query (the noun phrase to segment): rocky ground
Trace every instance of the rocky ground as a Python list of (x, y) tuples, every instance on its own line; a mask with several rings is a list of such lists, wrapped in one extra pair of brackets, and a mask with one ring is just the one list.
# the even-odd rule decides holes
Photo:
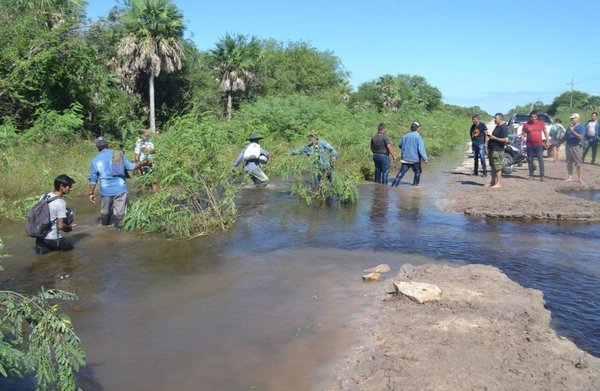
[(494, 267), (481, 265), (453, 266), (431, 265), (416, 267), (407, 264), (393, 280), (425, 282), (438, 286), (442, 291), (440, 300), (421, 304), (403, 295), (391, 294), (394, 289), (391, 281), (375, 285), (382, 290), (381, 305), (371, 324), (362, 329), (369, 334), (365, 342), (357, 347), (331, 370), (329, 383), (319, 386), (320, 390), (354, 390), (358, 391), (411, 390), (600, 390), (600, 360), (579, 349), (571, 342), (559, 336), (549, 327), (550, 313), (544, 307), (541, 291), (521, 287)]
[[(380, 289), (380, 304), (370, 322), (361, 329), (365, 333), (363, 343), (352, 350), (348, 356), (329, 370), (327, 382), (315, 388), (321, 390), (358, 390), (363, 391), (402, 390), (600, 390), (600, 359), (581, 350), (568, 340), (558, 336), (550, 327), (550, 312), (544, 308), (543, 294), (537, 290), (524, 288), (509, 279), (498, 268), (482, 265), (451, 266), (431, 265), (416, 267), (405, 265), (396, 277), (373, 285), (374, 289)], [(600, 221), (600, 204), (572, 196), (571, 192), (600, 190), (600, 167), (586, 164), (584, 168), (584, 184), (566, 182), (566, 163), (563, 155), (559, 163), (546, 162), (546, 181), (529, 180), (526, 165), (503, 179), (503, 187), (499, 189), (484, 187), (490, 179), (471, 175), (473, 170), (472, 159), (466, 158), (464, 164), (452, 171), (444, 195), (443, 209), (454, 212), (499, 218)], [(421, 304), (401, 294), (394, 293), (393, 281), (422, 282), (437, 285), (441, 290), (440, 300)]]
[[(569, 195), (575, 192), (587, 192), (600, 191), (600, 165), (583, 164), (583, 184), (564, 181), (567, 177), (567, 168), (563, 148), (560, 149), (560, 162), (554, 163), (551, 158), (545, 157), (545, 182), (540, 182), (537, 170), (534, 179), (530, 181), (526, 163), (511, 174), (502, 177), (503, 188), (495, 189), (485, 187), (490, 181), (489, 175), (485, 178), (473, 175), (473, 159), (466, 157), (464, 163), (453, 170), (444, 193), (444, 200), (441, 207), (447, 211), (479, 216), (506, 218), (586, 221), (600, 221), (600, 203)], [(578, 178), (574, 172), (574, 179)]]

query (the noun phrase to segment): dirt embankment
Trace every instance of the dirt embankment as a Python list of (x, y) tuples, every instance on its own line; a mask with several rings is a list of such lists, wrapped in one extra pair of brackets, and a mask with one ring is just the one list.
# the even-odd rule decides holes
[[(423, 282), (437, 285), (442, 290), (441, 301), (419, 304), (406, 297), (389, 294), (394, 290), (391, 281), (372, 286), (381, 291), (381, 301), (371, 322), (362, 329), (366, 334), (366, 341), (331, 369), (328, 382), (316, 388), (327, 391), (436, 390), (600, 390), (600, 359), (581, 350), (568, 340), (558, 336), (550, 327), (550, 313), (545, 307), (541, 291), (521, 287), (496, 268), (482, 265), (452, 266), (429, 265), (420, 267), (406, 265), (394, 280)], [(485, 188), (491, 177), (473, 176), (473, 158), (465, 157), (464, 163), (451, 172), (443, 195), (443, 210), (472, 215), (503, 218), (588, 221), (600, 221), (600, 203), (568, 195), (572, 192), (600, 190), (600, 166), (584, 165), (583, 178), (585, 184), (566, 182), (567, 170), (563, 151), (557, 164), (546, 158), (544, 183), (537, 177), (530, 181), (526, 164), (510, 175), (503, 177), (503, 187), (498, 189)]]
[[(567, 177), (567, 166), (564, 155), (563, 147), (561, 147), (559, 163), (554, 163), (550, 157), (545, 158), (545, 179), (542, 183), (539, 178), (539, 171), (534, 171), (534, 180), (528, 180), (529, 174), (526, 162), (511, 174), (502, 176), (502, 188), (492, 189), (484, 186), (490, 182), (490, 175), (483, 177), (473, 175), (473, 159), (466, 156), (463, 164), (451, 171), (441, 206), (443, 210), (471, 215), (504, 218), (585, 221), (600, 221), (600, 203), (569, 195), (569, 193), (583, 191), (600, 191), (600, 165), (583, 164), (583, 184), (564, 181)], [(577, 180), (576, 170), (574, 169), (573, 179)], [(591, 151), (586, 159), (589, 163)]]
[(347, 359), (337, 364), (330, 374), (330, 383), (319, 386), (320, 390), (358, 390), (362, 391), (407, 390), (600, 390), (600, 360), (579, 349), (571, 342), (558, 336), (549, 328), (550, 314), (544, 307), (541, 292), (519, 286), (494, 267), (481, 265), (470, 265), (457, 267), (434, 265), (418, 267), (406, 265), (396, 279), (432, 283), (442, 289), (441, 301), (419, 304), (404, 296), (392, 295), (384, 291), (393, 291), (391, 282), (374, 285), (382, 290), (382, 300), (376, 316), (363, 330), (369, 334), (365, 343), (355, 348)]

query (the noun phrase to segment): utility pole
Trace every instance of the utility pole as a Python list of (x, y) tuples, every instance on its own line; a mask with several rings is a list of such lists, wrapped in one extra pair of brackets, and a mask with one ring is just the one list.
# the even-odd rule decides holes
[(575, 84), (579, 84), (577, 83), (575, 83), (573, 78), (572, 78), (570, 83), (568, 83), (566, 84), (571, 86), (570, 103), (570, 108), (572, 108), (573, 95), (574, 87)]

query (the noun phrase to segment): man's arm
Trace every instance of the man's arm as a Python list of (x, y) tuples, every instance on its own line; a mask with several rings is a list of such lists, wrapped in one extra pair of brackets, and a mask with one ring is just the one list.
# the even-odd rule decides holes
[(389, 142), (387, 145), (386, 143), (386, 148), (394, 161), (397, 160), (397, 157), (394, 150), (393, 149), (392, 145)]
[(243, 148), (237, 158), (234, 162), (234, 167), (238, 167), (240, 163), (243, 159), (246, 148)]

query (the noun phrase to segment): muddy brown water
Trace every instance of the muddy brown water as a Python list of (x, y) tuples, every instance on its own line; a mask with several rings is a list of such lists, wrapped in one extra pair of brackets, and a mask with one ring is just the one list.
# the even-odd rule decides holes
[[(492, 220), (445, 213), (436, 209), (445, 173), (459, 161), (458, 153), (425, 166), (421, 189), (404, 186), (394, 189), (372, 184), (361, 185), (358, 206), (305, 206), (289, 195), (287, 183), (276, 183), (272, 189), (247, 191), (240, 203), (240, 220), (230, 232), (184, 241), (169, 241), (159, 236), (125, 233), (97, 225), (97, 208), (76, 197), (68, 202), (77, 209), (77, 231), (69, 235), (77, 248), (69, 253), (33, 254), (32, 241), (23, 234), (22, 223), (2, 224), (0, 235), (12, 257), (3, 261), (2, 288), (34, 293), (40, 287), (65, 289), (76, 293), (80, 300), (62, 307), (72, 318), (87, 355), (87, 366), (80, 371), (79, 384), (86, 390), (309, 390), (328, 374), (328, 365), (361, 341), (358, 337), (369, 325), (368, 310), (374, 303), (376, 294), (385, 289), (385, 283), (364, 283), (361, 279), (363, 269), (387, 262), (392, 268), (391, 278), (403, 263), (483, 263), (497, 266), (520, 284), (543, 290), (556, 330), (595, 355), (600, 355), (600, 224), (532, 223)], [(30, 381), (0, 384), (0, 389), (23, 390), (33, 389)]]

